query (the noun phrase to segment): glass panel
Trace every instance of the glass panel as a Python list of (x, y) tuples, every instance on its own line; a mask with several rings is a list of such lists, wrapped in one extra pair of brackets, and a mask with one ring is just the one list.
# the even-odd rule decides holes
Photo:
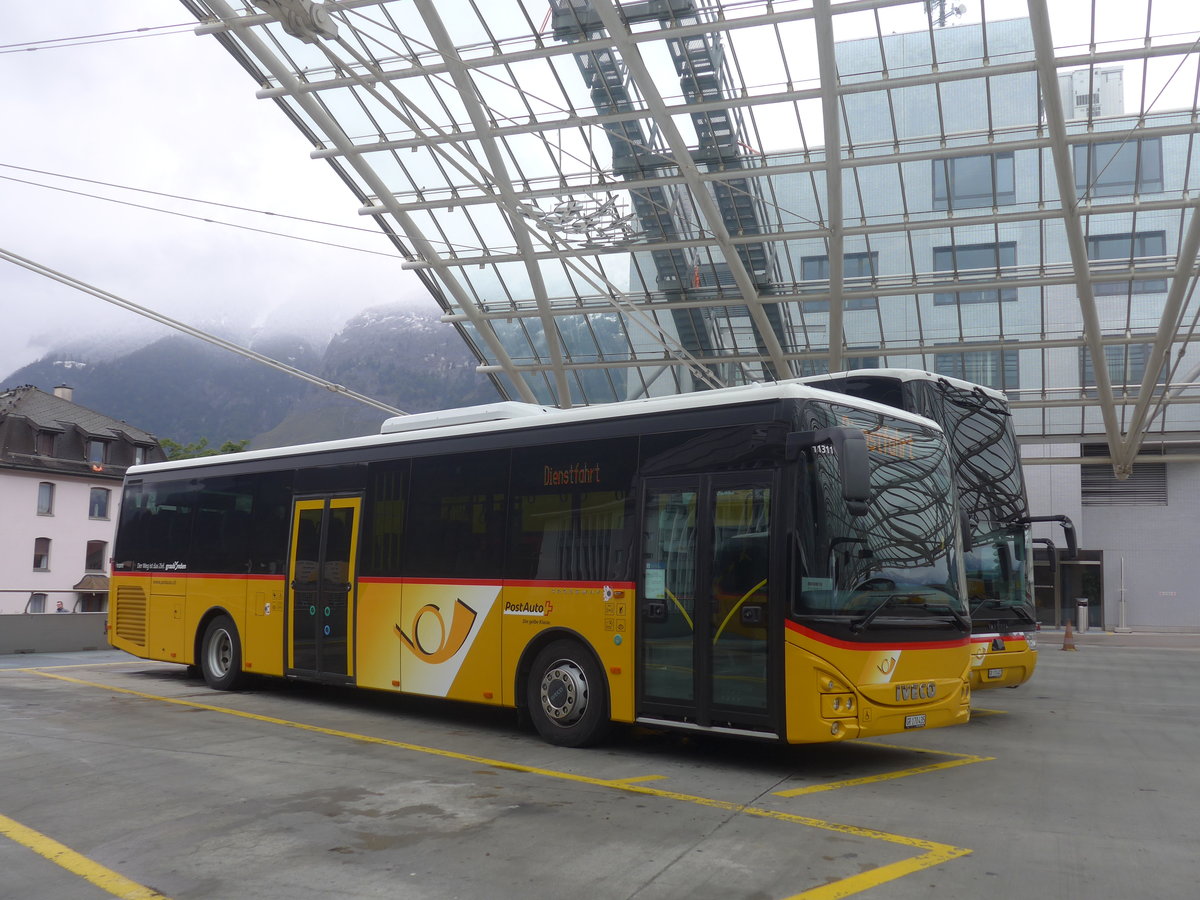
[(47, 570), (49, 566), (50, 538), (35, 538), (35, 547), (33, 559), (33, 570)]
[(53, 483), (43, 482), (39, 484), (37, 508), (38, 515), (51, 515), (53, 512), (54, 493), (55, 487)]
[[(1105, 269), (1104, 261), (1113, 261), (1112, 265), (1117, 268), (1124, 268), (1141, 258), (1166, 256), (1165, 231), (1088, 236), (1088, 258), (1100, 263), (1092, 268), (1101, 272)], [(1097, 282), (1094, 286), (1095, 296), (1116, 295), (1125, 295), (1129, 293), (1144, 293), (1167, 292), (1167, 283), (1165, 279), (1110, 282)]]
[(107, 542), (103, 541), (89, 541), (86, 546), (85, 567), (85, 571), (103, 571), (105, 567), (105, 558), (107, 547)]
[(643, 604), (661, 603), (666, 613), (641, 623), (644, 696), (660, 700), (692, 701), (694, 697), (694, 650), (697, 550), (696, 520), (698, 495), (692, 491), (653, 491), (648, 495), (645, 518)]
[(714, 704), (764, 710), (766, 705), (769, 546), (768, 535), (770, 492), (767, 487), (720, 490), (715, 493), (713, 529), (713, 580), (712, 626), (713, 630), (712, 693)]
[[(933, 265), (935, 272), (951, 273), (963, 280), (979, 279), (993, 281), (1007, 274), (1001, 270), (1016, 266), (1016, 242), (996, 243), (939, 247), (933, 248)], [(1016, 288), (1000, 288), (934, 294), (934, 303), (940, 305), (1018, 300)]]
[(322, 671), (343, 674), (347, 672), (347, 646), (350, 582), (350, 552), (354, 523), (354, 509), (347, 507), (329, 509), (324, 560), (322, 568), (322, 601), (319, 620), (320, 632), (318, 638), (321, 645), (320, 666)]
[(300, 510), (298, 516), (292, 587), (293, 593), (293, 666), (298, 669), (315, 670), (317, 666), (316, 639), (320, 598), (319, 566), (321, 531), (323, 508)]
[(108, 510), (110, 493), (109, 489), (97, 488), (90, 489), (89, 512), (89, 518), (108, 518)]

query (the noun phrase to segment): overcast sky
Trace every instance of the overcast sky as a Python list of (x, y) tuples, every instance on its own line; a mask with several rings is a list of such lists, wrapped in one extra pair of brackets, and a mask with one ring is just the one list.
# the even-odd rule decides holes
[[(256, 86), (212, 36), (198, 37), (184, 8), (171, 0), (41, 0), (6, 4), (0, 63), (0, 247), (174, 317), (214, 330), (223, 322), (241, 335), (260, 325), (284, 322), (327, 336), (361, 308), (402, 299), (434, 307), (426, 292), (368, 220), (357, 217), (357, 202), (324, 161), (309, 160), (307, 142), (272, 102), (254, 99)], [(148, 329), (166, 329), (7, 262), (0, 260), (0, 378), (71, 338), (100, 334), (105, 342), (144, 337)], [(367, 232), (315, 227), (68, 181), (64, 175), (354, 226)], [(51, 187), (173, 209), (199, 216), (366, 248), (385, 255), (336, 249), (120, 205)], [(1101, 0), (1101, 41), (1138, 36), (1146, 26), (1146, 0)], [(1061, 47), (1072, 30), (1086, 42), (1091, 4), (1085, 0), (1052, 0), (1055, 40)], [(1154, 34), (1200, 29), (1200, 3), (1156, 0)], [(1173, 60), (1157, 64), (1184, 92), (1174, 106), (1190, 106), (1196, 71), (1194, 59), (1179, 73)], [(1025, 2), (989, 0), (986, 9), (992, 19), (1025, 15)], [(1140, 65), (1126, 66), (1127, 112), (1139, 105)], [(885, 29), (920, 28), (920, 6), (884, 14), (905, 16)], [(967, 0), (965, 21), (978, 21), (981, 0)], [(134, 29), (162, 29), (129, 40)]]
[[(0, 247), (140, 304), (208, 328), (222, 321), (243, 330), (275, 319), (333, 330), (360, 308), (412, 297), (434, 308), (423, 288), (369, 221), (356, 216), (358, 203), (325, 162), (308, 159), (309, 144), (272, 102), (254, 99), (256, 85), (212, 37), (196, 36), (185, 8), (169, 0), (46, 0), (6, 5), (0, 64)], [(137, 336), (160, 326), (5, 261), (0, 262), (0, 379), (70, 337), (89, 334)], [(366, 228), (370, 233), (310, 226), (114, 190), (20, 170), (14, 166)], [(375, 250), (389, 257), (331, 248), (133, 208), (11, 179), (182, 211), (190, 214)], [(21, 44), (171, 25), (187, 26), (130, 40), (97, 39), (92, 43), (25, 50)]]

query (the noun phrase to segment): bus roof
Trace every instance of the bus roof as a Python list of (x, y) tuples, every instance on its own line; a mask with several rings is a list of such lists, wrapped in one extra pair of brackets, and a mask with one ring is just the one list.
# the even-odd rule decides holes
[(904, 381), (924, 381), (945, 383), (964, 391), (981, 392), (994, 399), (1007, 403), (1007, 396), (1001, 391), (953, 377), (916, 369), (890, 368), (868, 368), (804, 377), (793, 381), (818, 388), (822, 382), (848, 378), (871, 377), (884, 377)]
[(151, 463), (130, 468), (126, 475), (131, 475), (279, 458), (350, 449), (406, 444), (441, 438), (475, 435), (699, 409), (734, 406), (788, 399), (814, 399), (874, 412), (919, 424), (936, 431), (943, 430), (933, 420), (889, 406), (825, 390), (796, 380), (753, 384), (690, 393), (562, 409), (507, 401), (479, 406), (422, 413), (386, 419), (380, 433), (351, 438), (179, 460)]

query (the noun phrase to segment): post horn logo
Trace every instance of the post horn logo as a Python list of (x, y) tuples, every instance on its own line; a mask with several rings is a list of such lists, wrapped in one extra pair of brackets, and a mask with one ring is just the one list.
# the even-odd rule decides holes
[[(449, 629), (447, 630), (441, 609), (433, 604), (427, 604), (419, 609), (413, 617), (410, 626), (412, 638), (397, 624), (394, 629), (402, 641), (419, 659), (431, 664), (439, 664), (450, 659), (464, 646), (478, 614), (460, 599), (456, 599)], [(423, 630), (421, 622), (428, 616), (433, 616), (438, 626), (436, 630), (426, 626)]]
[(879, 663), (877, 667), (880, 672), (885, 675), (891, 674), (897, 663), (897, 658), (893, 656), (890, 656)]

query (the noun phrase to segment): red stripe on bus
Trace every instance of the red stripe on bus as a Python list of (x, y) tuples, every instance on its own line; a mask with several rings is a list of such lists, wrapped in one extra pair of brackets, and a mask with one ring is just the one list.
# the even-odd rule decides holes
[(880, 649), (913, 650), (936, 648), (961, 647), (969, 644), (969, 639), (965, 636), (959, 639), (940, 641), (896, 643), (880, 643), (876, 644), (846, 641), (828, 636), (803, 626), (798, 623), (789, 620), (785, 623), (787, 629), (796, 632), (805, 637), (837, 648), (861, 651), (876, 646)]
[(452, 585), (557, 588), (587, 588), (599, 590), (606, 586), (619, 590), (632, 590), (635, 583), (617, 582), (588, 582), (566, 581), (485, 579), (399, 577), (370, 576), (357, 579), (360, 584), (419, 584)]

